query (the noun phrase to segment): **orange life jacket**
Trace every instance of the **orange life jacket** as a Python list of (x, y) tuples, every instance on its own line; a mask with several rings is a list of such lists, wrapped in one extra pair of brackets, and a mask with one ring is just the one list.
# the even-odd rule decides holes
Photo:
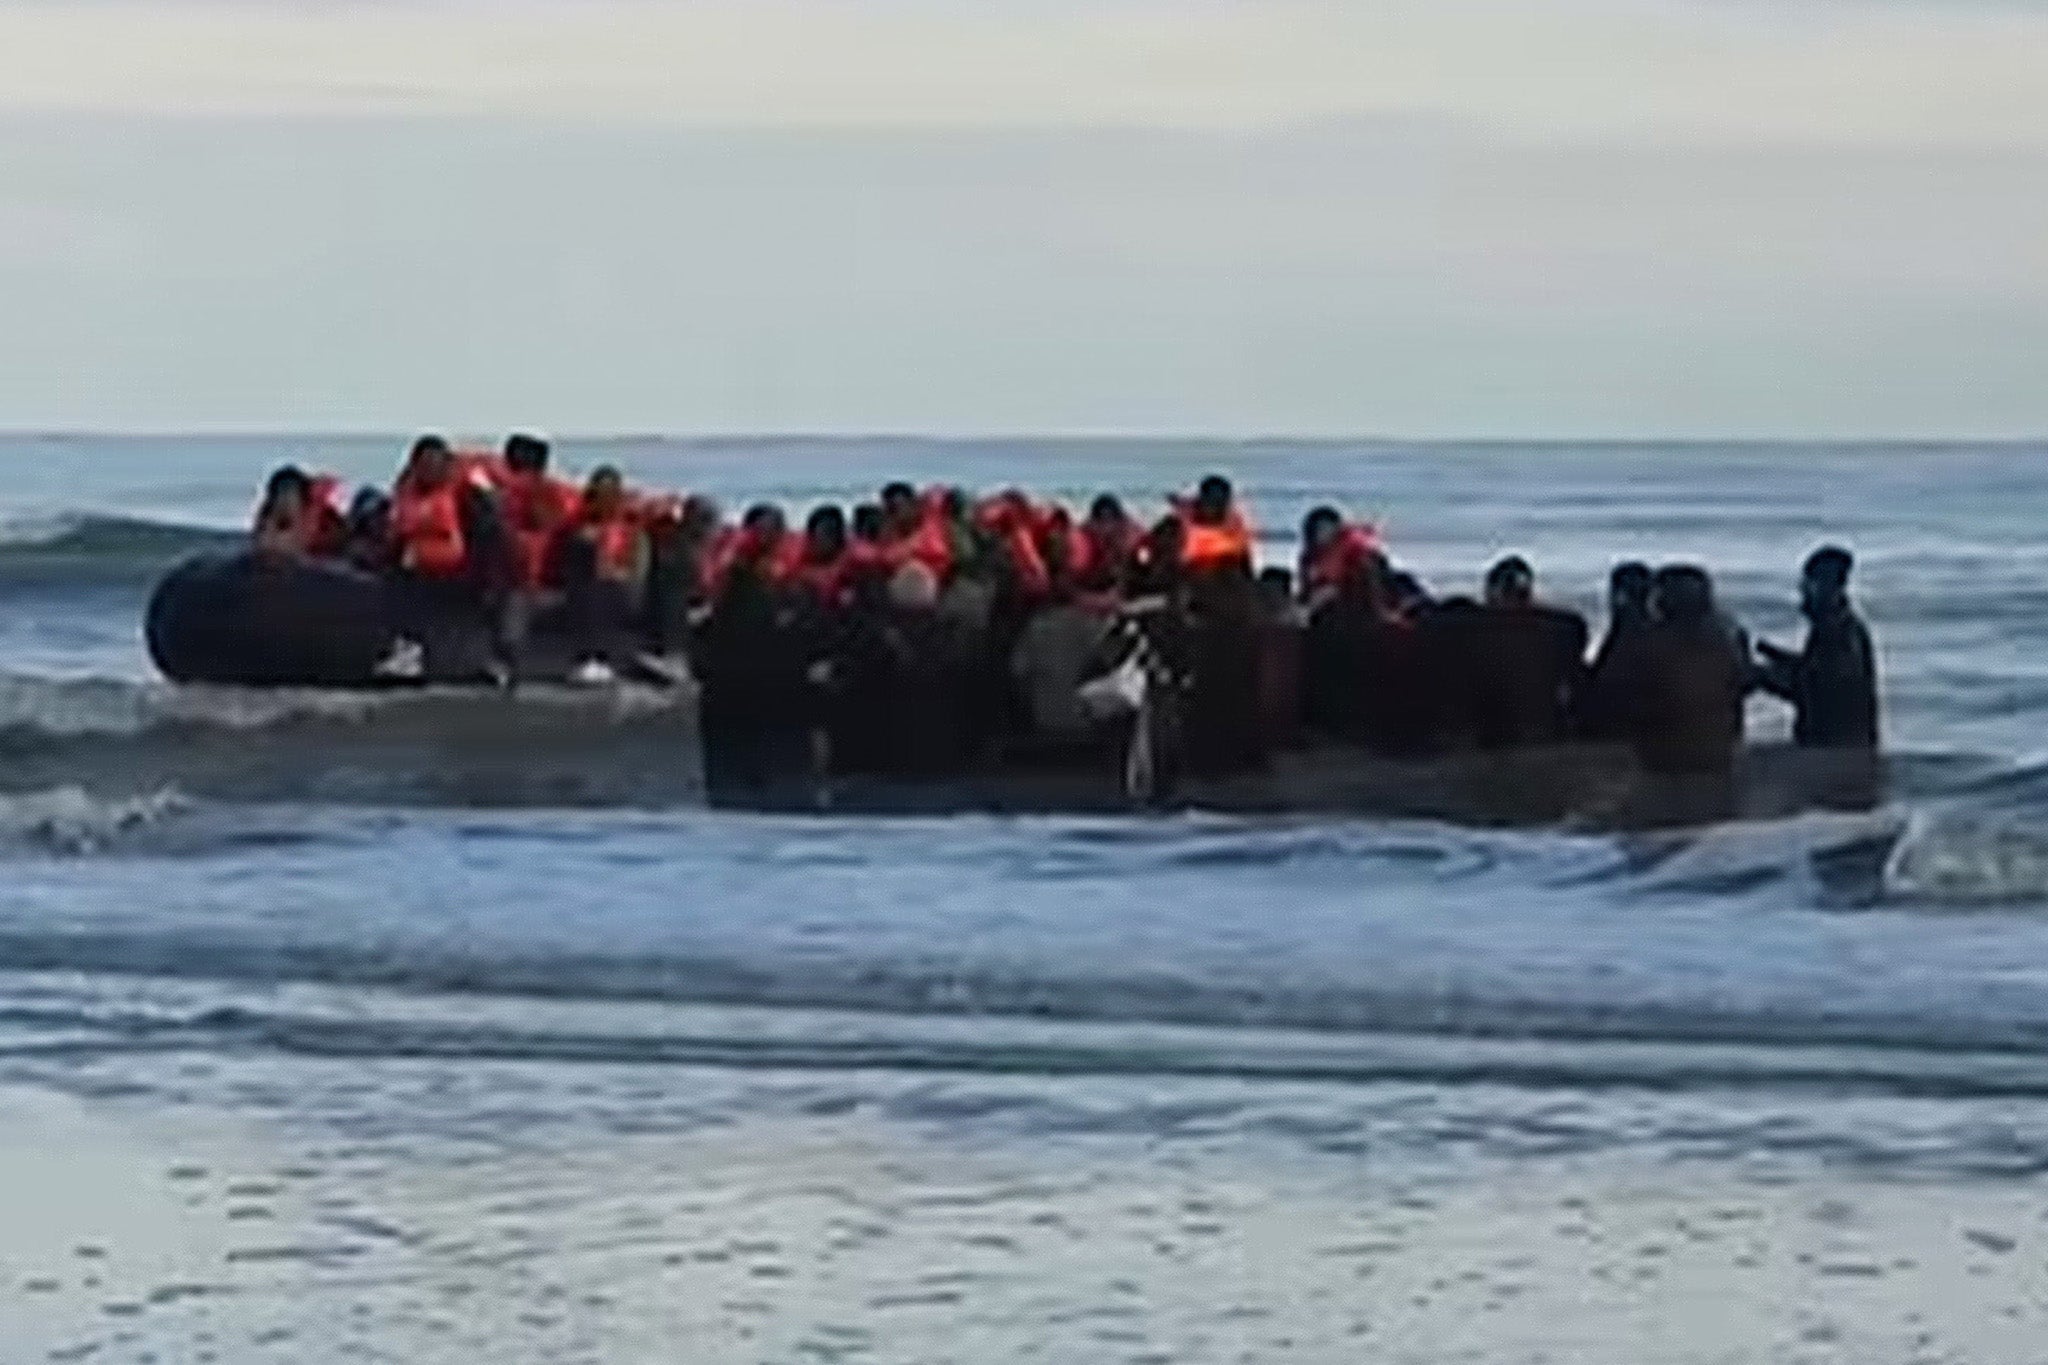
[(347, 524), (340, 497), (341, 483), (335, 476), (323, 475), (312, 478), (302, 506), (289, 523), (274, 515), (272, 504), (265, 502), (257, 507), (253, 521), (253, 530), (260, 547), (271, 553), (318, 557), (338, 555), (346, 548)]
[(974, 513), (976, 525), (1001, 545), (1015, 577), (1017, 590), (1025, 598), (1041, 597), (1050, 591), (1050, 572), (1038, 545), (1039, 515), (1022, 493), (1011, 491), (986, 500), (977, 506)]
[(573, 524), (580, 515), (581, 492), (568, 483), (530, 472), (506, 470), (499, 486), (500, 508), (514, 547), (521, 586), (539, 588), (546, 577), (556, 540), (565, 526)]
[(462, 483), (454, 478), (434, 489), (422, 491), (402, 478), (394, 491), (391, 524), (401, 567), (421, 577), (443, 579), (460, 577), (468, 568), (469, 554), (462, 522), (460, 495)]
[(1195, 520), (1192, 504), (1178, 503), (1174, 510), (1183, 527), (1182, 565), (1188, 570), (1199, 572), (1217, 569), (1233, 563), (1241, 563), (1249, 569), (1253, 558), (1253, 535), (1248, 521), (1234, 505), (1221, 523), (1206, 523)]

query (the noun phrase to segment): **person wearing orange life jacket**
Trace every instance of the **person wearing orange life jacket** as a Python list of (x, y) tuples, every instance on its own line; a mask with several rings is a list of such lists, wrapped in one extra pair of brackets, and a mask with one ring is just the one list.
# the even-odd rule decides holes
[(723, 531), (715, 544), (706, 571), (706, 593), (713, 607), (724, 594), (734, 573), (744, 568), (770, 590), (780, 593), (794, 584), (804, 557), (805, 537), (789, 531), (782, 509), (768, 502), (752, 505), (743, 516), (740, 526)]
[(912, 561), (924, 565), (943, 586), (949, 580), (959, 559), (953, 524), (957, 520), (954, 491), (936, 486), (919, 495), (907, 483), (895, 482), (881, 490), (885, 523), (882, 543), (892, 568)]
[(580, 504), (580, 492), (567, 482), (551, 477), (549, 472), (550, 448), (545, 440), (523, 433), (511, 436), (505, 444), (501, 468), (496, 476), (500, 513), (511, 541), (516, 586), (527, 592), (537, 591), (557, 577), (553, 561), (561, 536), (576, 519)]
[(1076, 552), (1071, 572), (1082, 591), (1096, 595), (1120, 593), (1127, 584), (1145, 536), (1144, 528), (1129, 516), (1120, 500), (1111, 494), (1102, 494), (1095, 499), (1073, 545)]
[[(415, 441), (392, 493), (389, 522), (395, 578), (396, 638), (390, 655), (377, 667), (380, 677), (415, 680), (433, 671), (432, 646), (445, 639), (453, 647), (473, 621), (488, 621), (492, 581), (503, 535), (487, 473), (475, 462), (461, 463), (444, 438), (429, 434)], [(493, 677), (503, 678), (502, 665), (494, 661), (488, 670)]]
[(1039, 544), (1036, 511), (1020, 491), (1010, 490), (982, 502), (974, 510), (973, 523), (997, 548), (1007, 572), (1009, 590), (1018, 602), (1026, 604), (1042, 600), (1051, 589), (1051, 576)]
[(470, 571), (471, 563), (462, 494), (469, 481), (458, 472), (454, 454), (443, 438), (430, 435), (419, 438), (411, 448), (405, 468), (394, 486), (391, 523), (400, 573), (417, 580), (458, 581)]
[(1175, 514), (1184, 526), (1180, 563), (1189, 575), (1198, 576), (1227, 571), (1250, 577), (1253, 566), (1253, 534), (1249, 523), (1236, 503), (1231, 482), (1218, 474), (1203, 478), (1193, 500), (1175, 500)]
[(1332, 599), (1356, 576), (1367, 571), (1372, 562), (1383, 553), (1378, 531), (1372, 525), (1347, 522), (1334, 507), (1318, 506), (1304, 517), (1301, 534), (1302, 545), (1298, 578), (1301, 599), (1311, 612)]
[(816, 609), (828, 612), (837, 611), (849, 605), (856, 574), (860, 568), (849, 533), (848, 522), (844, 510), (834, 504), (815, 508), (808, 519), (802, 539), (801, 556), (794, 575), (795, 582)]
[(619, 666), (638, 653), (634, 636), (647, 567), (646, 534), (642, 511), (629, 494), (620, 470), (607, 464), (593, 471), (581, 494), (574, 519), (563, 528), (557, 560), (577, 656), (572, 681), (588, 684), (608, 683), (617, 677)]
[(340, 501), (340, 482), (332, 476), (310, 476), (297, 466), (283, 466), (270, 475), (252, 527), (252, 545), (258, 554), (273, 559), (331, 558), (341, 555), (349, 532)]

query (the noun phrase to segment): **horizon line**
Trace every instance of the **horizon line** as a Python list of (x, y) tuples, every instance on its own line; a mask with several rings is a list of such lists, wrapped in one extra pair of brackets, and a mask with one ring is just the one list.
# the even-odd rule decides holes
[[(493, 440), (518, 431), (532, 431), (557, 444), (766, 444), (801, 441), (856, 444), (895, 442), (926, 444), (1077, 443), (1283, 445), (1489, 446), (1666, 446), (1901, 447), (2026, 446), (2048, 444), (2048, 433), (1989, 435), (1932, 434), (1744, 435), (1555, 435), (1408, 435), (1380, 432), (1231, 432), (1058, 429), (954, 431), (867, 429), (573, 431), (553, 433), (540, 426), (507, 425)], [(0, 441), (169, 440), (386, 440), (402, 443), (431, 432), (461, 442), (483, 438), (457, 426), (406, 428), (346, 427), (329, 428), (140, 426), (103, 428), (32, 425), (0, 428)]]

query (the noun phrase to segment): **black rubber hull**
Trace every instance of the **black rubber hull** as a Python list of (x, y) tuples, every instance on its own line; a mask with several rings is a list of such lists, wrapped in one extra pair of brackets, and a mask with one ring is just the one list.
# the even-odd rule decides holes
[(173, 681), (269, 686), (340, 687), (369, 686), (391, 642), (386, 588), (377, 578), (336, 565), (268, 562), (242, 553), (201, 555), (178, 566), (157, 585), (147, 609), (145, 633), (152, 660)]
[[(176, 682), (300, 688), (368, 688), (394, 685), (376, 673), (401, 630), (424, 646), (424, 672), (407, 683), (481, 686), (493, 681), (498, 650), (491, 622), (473, 600), (452, 589), (445, 601), (414, 588), (411, 592), (339, 563), (266, 561), (245, 553), (201, 555), (178, 566), (157, 585), (147, 609), (145, 631), (151, 657), (163, 675)], [(559, 610), (534, 620), (519, 652), (519, 680), (545, 683), (566, 680), (577, 660), (569, 632)]]
[(1389, 759), (1347, 746), (1323, 746), (1281, 753), (1256, 770), (1231, 777), (1182, 776), (1157, 797), (1139, 801), (1126, 792), (1121, 754), (1067, 756), (1057, 760), (997, 762), (969, 775), (936, 779), (786, 774), (782, 780), (756, 784), (709, 783), (711, 804), (731, 808), (915, 814), (988, 813), (1116, 814), (1144, 810), (1428, 820), (1475, 826), (1616, 830), (1696, 826), (1734, 820), (1772, 820), (1811, 811), (1859, 812), (1873, 809), (1886, 798), (1885, 772), (1877, 755), (1770, 746), (1748, 749), (1728, 772), (1673, 774), (1648, 773), (1623, 746), (1577, 744), (1507, 752), (1476, 752), (1423, 760)]

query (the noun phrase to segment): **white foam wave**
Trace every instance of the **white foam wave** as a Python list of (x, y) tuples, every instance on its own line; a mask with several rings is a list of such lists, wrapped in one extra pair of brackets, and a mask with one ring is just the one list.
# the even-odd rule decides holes
[(0, 844), (72, 855), (98, 852), (189, 810), (191, 804), (173, 789), (138, 795), (100, 798), (73, 784), (38, 792), (0, 795)]
[(2048, 832), (2025, 823), (1964, 811), (1923, 812), (1914, 817), (1893, 853), (1884, 877), (1890, 898), (1962, 906), (1993, 906), (2048, 902)]

